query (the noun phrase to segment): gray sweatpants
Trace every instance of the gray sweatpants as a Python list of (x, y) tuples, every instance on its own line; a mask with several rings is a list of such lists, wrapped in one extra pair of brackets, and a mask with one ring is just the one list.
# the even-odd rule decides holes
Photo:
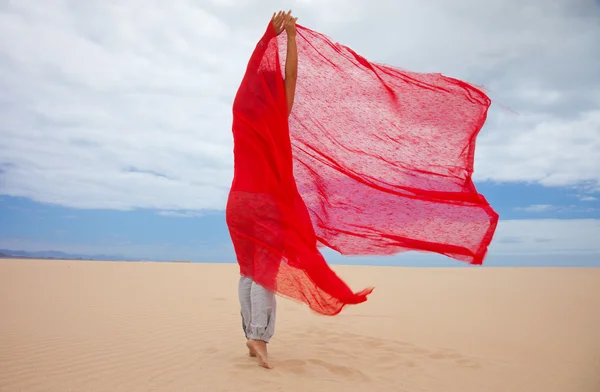
[(274, 333), (276, 314), (276, 301), (274, 293), (256, 283), (250, 277), (241, 276), (239, 282), (238, 291), (241, 308), (242, 326), (247, 339), (260, 340), (268, 342)]

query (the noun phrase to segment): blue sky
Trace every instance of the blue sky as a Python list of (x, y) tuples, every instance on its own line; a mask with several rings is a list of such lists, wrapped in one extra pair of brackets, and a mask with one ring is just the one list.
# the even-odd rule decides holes
[[(55, 249), (75, 253), (104, 254), (120, 254), (130, 257), (161, 261), (178, 259), (198, 261), (233, 262), (235, 258), (222, 211), (209, 211), (193, 214), (184, 212), (165, 214), (155, 210), (145, 209), (131, 211), (76, 209), (34, 202), (27, 198), (2, 196), (0, 210), (3, 223), (0, 227), (0, 248), (39, 250)], [(498, 232), (485, 265), (500, 266), (529, 265), (600, 266), (600, 247), (590, 247), (590, 242), (584, 239), (580, 247), (576, 242), (565, 249), (556, 249), (549, 245), (555, 236), (562, 235), (551, 230), (533, 231), (542, 227), (545, 220), (570, 222), (584, 220), (600, 220), (600, 200), (584, 200), (571, 188), (549, 188), (538, 185), (529, 185), (480, 183), (477, 188), (485, 195), (504, 221), (518, 220), (542, 223), (528, 228), (529, 233), (537, 236), (538, 240), (517, 251), (502, 249), (502, 240), (511, 242), (510, 233)], [(420, 254), (412, 252), (398, 256), (357, 258), (342, 257), (331, 252), (325, 252), (331, 262), (388, 265), (462, 266), (462, 264), (441, 256)]]
[[(95, 0), (84, 6), (19, 1), (0, 6), (0, 57), (0, 248), (35, 251), (51, 249), (74, 253), (98, 254), (105, 253), (154, 260), (185, 259), (199, 261), (234, 262), (234, 256), (222, 212), (232, 174), (231, 103), (251, 52), (273, 10), (281, 5), (274, 1), (180, 1), (174, 4), (150, 0), (141, 12), (133, 3), (117, 7)], [(597, 1), (544, 1), (492, 0), (485, 2), (432, 0), (428, 2), (381, 0), (376, 8), (367, 0), (324, 0), (320, 3), (291, 0), (287, 6), (293, 8), (301, 24), (323, 32), (370, 59), (421, 72), (441, 72), (485, 87), (494, 103), (477, 143), (474, 179), (478, 187), (502, 218), (485, 265), (600, 265), (600, 45), (600, 7)], [(387, 258), (346, 258), (324, 250), (331, 263), (463, 266), (458, 262), (435, 255), (409, 253)]]

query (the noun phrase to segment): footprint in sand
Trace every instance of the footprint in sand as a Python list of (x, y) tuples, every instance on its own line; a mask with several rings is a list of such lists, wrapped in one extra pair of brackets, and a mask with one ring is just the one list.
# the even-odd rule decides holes
[(301, 375), (307, 373), (307, 362), (302, 360), (291, 359), (289, 360), (285, 360), (277, 363), (277, 368), (281, 370)]
[(428, 355), (430, 358), (438, 360), (453, 360), (454, 363), (462, 367), (471, 368), (478, 368), (483, 367), (481, 363), (473, 359), (467, 358), (463, 356), (458, 353), (451, 350), (440, 350), (442, 351), (433, 352)]
[(252, 363), (249, 362), (245, 363), (238, 363), (234, 365), (236, 368), (241, 369), (254, 369), (258, 366), (257, 365), (256, 363)]
[(324, 368), (333, 374), (358, 381), (368, 381), (371, 379), (359, 370), (351, 367), (340, 365), (336, 365), (322, 360), (316, 359), (309, 359), (308, 362), (310, 363)]
[(204, 350), (205, 355), (206, 354), (211, 355), (216, 353), (220, 351), (217, 348), (213, 347), (209, 347)]
[[(361, 351), (368, 350), (377, 356), (379, 360), (379, 367), (388, 368), (399, 366), (408, 367), (415, 367), (419, 365), (418, 360), (426, 358), (449, 363), (462, 367), (475, 369), (483, 367), (481, 363), (475, 359), (466, 357), (451, 349), (441, 349), (434, 351), (419, 347), (407, 342), (396, 341), (348, 333), (340, 333), (316, 328), (310, 331), (297, 333), (297, 337), (301, 339), (314, 335), (324, 342), (320, 346), (319, 353), (329, 359), (335, 357), (351, 358), (358, 360)], [(366, 377), (363, 373), (353, 368), (338, 366), (319, 360), (309, 360), (310, 363), (326, 368), (332, 373), (346, 376), (353, 375), (361, 379)], [(357, 346), (361, 349), (356, 351)]]
[[(386, 342), (381, 339), (373, 338), (366, 337), (361, 339), (362, 341), (362, 346), (366, 348), (379, 348), (384, 347), (385, 343)], [(347, 337), (348, 340), (355, 339), (357, 338), (352, 336), (353, 335), (348, 334)]]
[(482, 367), (481, 363), (478, 362), (474, 360), (463, 358), (455, 361), (455, 363), (456, 363), (462, 367), (477, 369)]

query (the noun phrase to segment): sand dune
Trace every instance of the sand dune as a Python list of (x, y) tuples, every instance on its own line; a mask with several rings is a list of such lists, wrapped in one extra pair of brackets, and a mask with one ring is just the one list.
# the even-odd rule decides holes
[(246, 354), (237, 301), (237, 265), (26, 260), (0, 260), (0, 391), (80, 392), (191, 391), (315, 391), (506, 392), (600, 392), (600, 269), (424, 269), (361, 267), (335, 267), (356, 289), (375, 284), (376, 289), (366, 304), (350, 308), (337, 317), (316, 316), (304, 306), (279, 298), (277, 333), (269, 347), (273, 371), (263, 370)]

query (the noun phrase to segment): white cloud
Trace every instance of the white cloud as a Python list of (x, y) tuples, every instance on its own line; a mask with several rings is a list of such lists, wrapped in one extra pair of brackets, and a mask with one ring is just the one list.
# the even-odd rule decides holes
[(204, 215), (200, 212), (192, 211), (159, 211), (158, 214), (159, 215), (167, 217), (182, 218), (196, 218), (201, 217)]
[(600, 255), (600, 243), (598, 239), (600, 235), (600, 219), (535, 219), (533, 220), (510, 220), (500, 221), (493, 241), (490, 247), (490, 254), (553, 254), (576, 253), (591, 253)]
[[(232, 172), (231, 103), (252, 49), (279, 2), (239, 0), (196, 2), (191, 0), (110, 2), (90, 0), (84, 6), (61, 0), (38, 1), (22, 0), (0, 6), (0, 193), (79, 208), (151, 208), (168, 211), (224, 208)], [(518, 115), (495, 107), (477, 144), (476, 180), (536, 182), (547, 186), (585, 186), (584, 191), (598, 191), (600, 180), (600, 45), (600, 8), (592, 0), (524, 1), (510, 0), (476, 1), (379, 1), (376, 8), (368, 0), (301, 0), (289, 3), (304, 25), (326, 33), (374, 61), (383, 62), (418, 71), (442, 72), (487, 87), (493, 99), (512, 108)]]
[(542, 213), (546, 212), (569, 213), (591, 213), (599, 210), (591, 207), (579, 207), (576, 205), (567, 205), (569, 206), (561, 205), (539, 204), (529, 205), (531, 206), (522, 207), (518, 207), (513, 210), (520, 211), (530, 213)]
[(515, 210), (534, 213), (538, 213), (550, 211), (556, 209), (556, 206), (551, 205), (547, 204), (535, 204), (537, 205), (532, 205), (525, 207), (520, 207), (515, 209)]
[(600, 110), (586, 112), (573, 118), (556, 118), (555, 114), (506, 119), (504, 132), (499, 129), (483, 134), (476, 153), (478, 159), (476, 168), (477, 180), (536, 182), (547, 186), (568, 186), (581, 184), (588, 185), (591, 181), (593, 186), (598, 187), (600, 183), (600, 116)]
[(596, 197), (590, 196), (584, 196), (580, 198), (580, 201), (597, 201), (598, 199)]

